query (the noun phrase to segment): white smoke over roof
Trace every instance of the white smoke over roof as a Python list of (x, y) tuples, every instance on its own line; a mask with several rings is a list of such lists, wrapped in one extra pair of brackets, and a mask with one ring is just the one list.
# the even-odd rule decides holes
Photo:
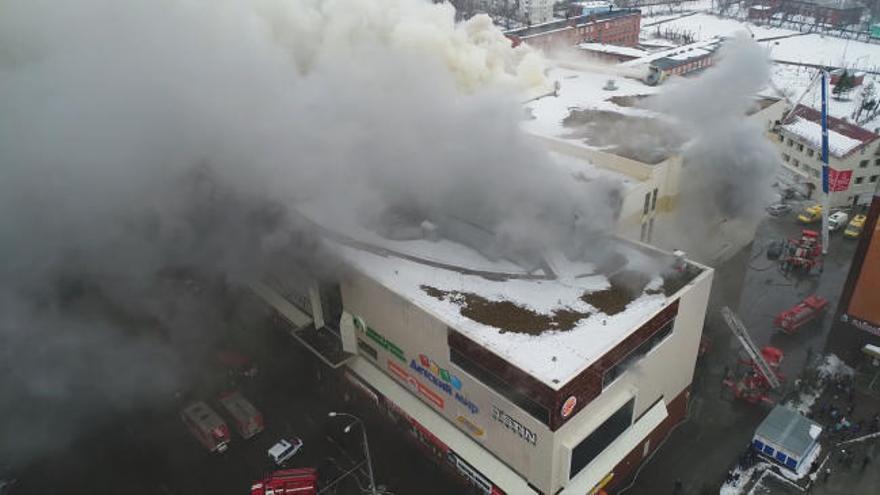
[[(436, 212), (477, 222), (499, 233), (499, 246), (530, 249), (562, 244), (586, 251), (585, 236), (608, 229), (614, 217), (614, 183), (588, 188), (547, 162), (547, 155), (522, 139), (518, 125), (523, 95), (544, 84), (540, 58), (525, 47), (514, 49), (484, 16), (456, 26), (451, 7), (412, 0), (261, 1), (231, 0), (8, 0), (0, 18), (0, 257), (0, 347), (4, 351), (0, 387), (5, 392), (0, 414), (0, 457), (26, 458), (65, 440), (102, 412), (167, 397), (189, 371), (177, 352), (182, 348), (204, 352), (213, 345), (212, 332), (221, 322), (203, 320), (216, 306), (180, 298), (158, 276), (169, 267), (193, 267), (234, 280), (298, 255), (310, 257), (314, 242), (293, 236), (290, 212), (302, 201), (318, 204), (328, 216), (357, 216), (367, 222), (396, 207), (431, 217)], [(121, 312), (145, 324), (122, 324), (110, 315)]]

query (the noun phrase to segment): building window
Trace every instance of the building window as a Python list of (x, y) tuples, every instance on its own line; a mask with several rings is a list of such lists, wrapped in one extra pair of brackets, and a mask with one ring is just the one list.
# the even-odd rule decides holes
[(358, 339), (358, 347), (361, 351), (361, 353), (368, 356), (374, 360), (378, 360), (378, 354), (376, 349), (362, 340)]
[(658, 190), (659, 189), (655, 188), (652, 193), (651, 208), (652, 211), (656, 210), (657, 201), (658, 195)]
[(867, 160), (862, 160), (861, 162), (860, 160), (859, 166), (860, 168), (864, 168), (868, 166), (869, 161)]
[(880, 158), (876, 159), (875, 160), (875, 166), (880, 166)]
[(655, 219), (653, 217), (649, 219), (647, 237), (647, 242), (651, 242), (653, 236), (654, 224)]
[(855, 184), (862, 184), (864, 181), (864, 177), (857, 177), (855, 180)]
[(650, 210), (651, 193), (646, 193), (644, 201), (643, 212), (644, 214), (648, 214)]
[(807, 149), (807, 154), (809, 157), (813, 157), (815, 153), (816, 152), (812, 149), (811, 148)]
[(635, 398), (632, 398), (576, 446), (571, 453), (570, 471), (569, 475), (570, 479), (575, 477), (578, 473), (600, 454), (632, 424), (632, 418)]
[(797, 146), (797, 150), (801, 152), (803, 151), (804, 147), (802, 144), (798, 144)]
[(878, 177), (878, 175), (873, 175), (869, 177), (869, 182), (873, 183), (877, 181)]
[(450, 358), (451, 362), (480, 382), (492, 389), (529, 414), (546, 425), (550, 425), (550, 413), (547, 408), (531, 399), (526, 391), (519, 390), (479, 364), (471, 360), (455, 349), (450, 348)]
[(793, 159), (792, 162), (792, 164), (794, 168), (798, 168), (800, 164), (799, 160), (797, 159)]
[(670, 335), (671, 335), (675, 320), (670, 321), (646, 340), (640, 344), (619, 361), (604, 372), (602, 380), (602, 386), (603, 390), (617, 379), (616, 378), (623, 374), (630, 365), (643, 357), (656, 347)]
[(794, 144), (791, 138), (788, 138), (787, 140), (787, 144), (789, 147), (793, 147)]
[(782, 156), (782, 160), (785, 162), (789, 162), (790, 160), (790, 156), (787, 154), (783, 153)]

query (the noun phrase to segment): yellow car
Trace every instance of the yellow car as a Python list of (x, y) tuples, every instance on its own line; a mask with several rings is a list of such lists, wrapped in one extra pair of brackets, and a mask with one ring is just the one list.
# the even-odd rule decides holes
[(798, 220), (803, 223), (813, 223), (820, 220), (822, 217), (822, 206), (817, 204), (818, 205), (813, 205), (806, 208), (797, 216)]
[(848, 238), (858, 238), (863, 230), (864, 224), (866, 220), (866, 216), (862, 214), (856, 214), (849, 223), (844, 231), (843, 235)]

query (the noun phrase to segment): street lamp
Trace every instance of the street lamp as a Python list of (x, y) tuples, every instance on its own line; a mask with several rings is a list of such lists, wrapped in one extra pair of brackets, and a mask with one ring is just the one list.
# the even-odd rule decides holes
[(353, 425), (360, 424), (363, 436), (363, 442), (365, 455), (367, 463), (368, 473), (370, 481), (371, 495), (378, 495), (375, 483), (367, 437), (366, 430), (362, 420), (358, 417), (348, 413), (336, 412), (332, 411), (328, 413), (328, 417), (347, 417), (353, 419), (354, 421), (346, 426), (343, 430), (345, 433), (349, 433)]

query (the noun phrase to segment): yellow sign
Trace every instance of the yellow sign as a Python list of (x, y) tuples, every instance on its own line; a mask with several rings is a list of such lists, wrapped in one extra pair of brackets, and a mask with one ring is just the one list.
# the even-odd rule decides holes
[(600, 493), (604, 493), (603, 489), (607, 486), (614, 477), (614, 473), (610, 472), (590, 491), (588, 495), (596, 495)]
[(476, 425), (466, 418), (462, 416), (458, 416), (456, 419), (459, 424), (463, 426), (465, 430), (475, 437), (482, 438), (485, 434), (484, 430)]

